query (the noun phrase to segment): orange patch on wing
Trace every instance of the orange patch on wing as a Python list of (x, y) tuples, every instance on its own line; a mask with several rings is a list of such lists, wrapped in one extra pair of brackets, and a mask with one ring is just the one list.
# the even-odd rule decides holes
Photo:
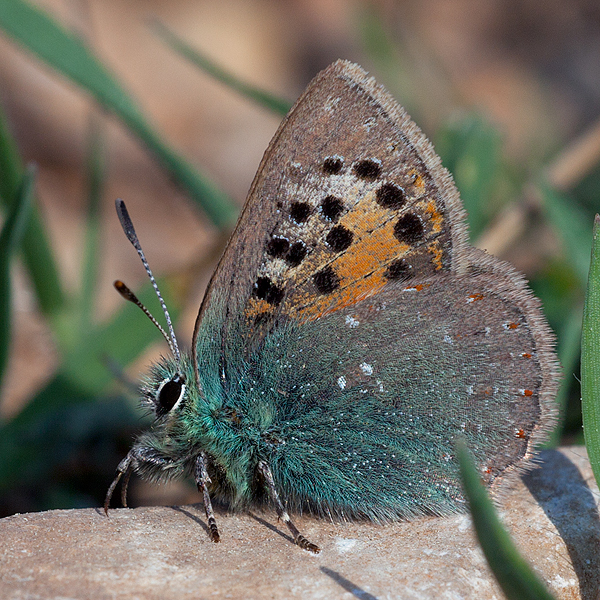
[[(409, 244), (400, 242), (394, 234), (398, 211), (384, 208), (376, 201), (375, 192), (371, 192), (361, 198), (339, 221), (337, 225), (345, 228), (352, 233), (351, 243), (344, 251), (334, 254), (326, 244), (314, 248), (300, 265), (289, 272), (285, 280), (286, 295), (282, 304), (276, 309), (264, 302), (253, 299), (245, 310), (248, 316), (259, 315), (266, 312), (280, 311), (294, 318), (312, 320), (326, 314), (354, 304), (380, 291), (388, 282), (387, 269), (392, 262), (409, 254), (414, 248)], [(444, 221), (443, 215), (438, 211), (434, 200), (424, 197), (417, 204), (419, 212), (428, 214), (432, 234), (440, 232)], [(314, 285), (314, 275), (325, 269), (330, 269), (336, 288), (329, 292), (319, 294)], [(438, 241), (433, 239), (427, 248), (432, 255), (432, 263), (438, 271), (443, 268), (443, 251)], [(414, 168), (410, 174), (414, 176), (414, 186), (425, 188), (425, 180)], [(420, 285), (411, 288), (420, 291), (424, 287)]]
[(250, 318), (258, 316), (260, 314), (271, 312), (273, 311), (273, 307), (268, 303), (264, 300), (256, 298), (250, 298), (246, 306), (245, 311), (246, 318)]
[(419, 284), (415, 285), (404, 287), (404, 291), (421, 291), (427, 287), (428, 287), (432, 284)]
[(349, 306), (381, 290), (389, 280), (384, 275), (389, 263), (396, 258), (405, 255), (411, 248), (406, 244), (401, 244), (392, 236), (393, 226), (390, 222), (390, 225), (377, 230), (353, 243), (346, 251), (329, 264), (339, 279), (339, 288), (329, 294), (317, 296), (307, 291), (294, 299), (294, 305), (299, 306), (298, 312), (302, 317), (313, 320), (325, 314)]
[(413, 169), (412, 169), (408, 172), (408, 176), (413, 178), (413, 180), (412, 185), (417, 188), (422, 189), (426, 186), (422, 177), (414, 167)]
[(400, 243), (394, 235), (394, 221), (390, 219), (389, 212), (381, 209), (373, 210), (372, 206), (363, 210), (355, 210), (339, 222), (352, 231), (355, 237), (349, 248), (325, 264), (331, 267), (339, 281), (339, 287), (331, 293), (317, 296), (309, 288), (302, 292), (297, 290), (289, 311), (309, 320), (316, 319), (323, 315), (354, 304), (381, 290), (388, 281), (385, 273), (391, 261), (406, 255), (412, 249), (408, 244)]
[(480, 293), (476, 293), (468, 296), (468, 302), (473, 302), (481, 300), (484, 298), (484, 295)]
[(410, 249), (409, 245), (398, 241), (393, 233), (393, 223), (389, 220), (384, 226), (373, 231), (366, 231), (354, 230), (357, 239), (345, 252), (341, 254), (333, 261), (332, 265), (341, 280), (341, 287), (345, 286), (343, 281), (347, 279), (354, 280), (359, 279), (385, 265), (394, 259), (406, 255)]
[(435, 270), (441, 270), (443, 267), (443, 252), (439, 244), (438, 240), (434, 240), (433, 242), (428, 245), (428, 250), (433, 256), (432, 261), (435, 266)]
[(375, 201), (375, 193), (366, 196), (339, 220), (338, 224), (352, 232), (352, 242), (348, 248), (337, 255), (332, 255), (326, 246), (314, 250), (294, 272), (293, 277), (300, 285), (314, 273), (326, 266), (331, 266), (340, 279), (340, 287), (345, 287), (349, 282), (361, 279), (377, 270), (395, 258), (403, 257), (411, 248), (408, 244), (402, 243), (394, 236), (394, 227), (396, 212), (384, 209)]
[(382, 276), (383, 269), (378, 273), (374, 273), (370, 276), (338, 290), (326, 296), (322, 296), (304, 308), (298, 311), (300, 317), (309, 320), (314, 320), (327, 314), (355, 304), (380, 291), (387, 284), (387, 279)]
[(350, 211), (340, 219), (339, 223), (349, 228), (358, 236), (368, 235), (375, 230), (382, 227), (391, 217), (390, 211), (381, 207), (375, 200), (375, 193), (371, 192), (362, 198), (360, 202), (354, 205)]
[(442, 213), (437, 209), (437, 205), (433, 199), (429, 199), (425, 207), (425, 211), (430, 215), (430, 219), (432, 226), (432, 233), (438, 233), (442, 230), (444, 221), (444, 217)]

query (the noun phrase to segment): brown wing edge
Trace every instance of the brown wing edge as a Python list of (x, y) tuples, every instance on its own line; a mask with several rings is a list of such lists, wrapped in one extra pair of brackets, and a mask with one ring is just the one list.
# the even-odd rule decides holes
[(452, 267), (455, 272), (462, 273), (468, 266), (463, 258), (468, 247), (466, 216), (457, 189), (449, 172), (444, 168), (431, 143), (395, 99), (360, 66), (345, 60), (338, 60), (316, 75), (281, 123), (264, 154), (248, 194), (244, 207), (220, 260), (210, 280), (196, 319), (192, 339), (192, 357), (196, 375), (198, 377), (197, 339), (202, 319), (210, 303), (211, 297), (215, 289), (224, 285), (230, 289), (233, 285), (233, 279), (222, 281), (227, 272), (227, 266), (245, 245), (245, 238), (256, 230), (251, 226), (257, 215), (252, 215), (252, 200), (256, 189), (262, 181), (265, 164), (270, 160), (273, 150), (276, 146), (291, 116), (313, 91), (315, 87), (321, 86), (327, 79), (340, 78), (360, 88), (375, 99), (403, 131), (408, 142), (414, 146), (432, 175), (441, 195), (449, 207), (448, 214), (452, 215), (451, 221), (453, 252)]
[(489, 287), (490, 291), (513, 303), (521, 310), (533, 335), (535, 347), (542, 373), (542, 384), (539, 394), (540, 417), (527, 443), (526, 450), (522, 458), (506, 469), (503, 474), (492, 483), (491, 489), (496, 499), (501, 498), (519, 476), (535, 467), (539, 462), (535, 449), (547, 441), (558, 421), (559, 411), (555, 399), (559, 387), (562, 371), (554, 350), (556, 339), (543, 314), (540, 300), (532, 292), (525, 277), (510, 264), (474, 247), (469, 247), (467, 253), (469, 272), (494, 275), (494, 282)]

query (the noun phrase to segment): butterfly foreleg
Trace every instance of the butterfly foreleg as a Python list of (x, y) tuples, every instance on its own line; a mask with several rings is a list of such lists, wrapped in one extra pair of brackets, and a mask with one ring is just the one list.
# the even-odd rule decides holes
[(206, 515), (212, 541), (216, 543), (220, 541), (220, 536), (215, 518), (209, 493), (206, 485), (211, 482), (206, 466), (206, 456), (203, 451), (196, 459), (194, 471), (194, 477), (199, 491), (202, 492)]
[(117, 473), (108, 490), (105, 498), (104, 507), (105, 514), (108, 516), (108, 508), (114, 491), (122, 476), (124, 476), (122, 487), (121, 496), (122, 505), (127, 508), (127, 490), (131, 474), (137, 466), (138, 462), (138, 454), (139, 448), (133, 447), (127, 455), (119, 464), (117, 468)]
[(129, 452), (123, 460), (119, 464), (117, 468), (117, 473), (107, 492), (105, 499), (104, 506), (105, 513), (108, 514), (108, 510), (111, 498), (121, 478), (123, 478), (121, 497), (122, 505), (127, 508), (127, 493), (129, 481), (132, 473), (150, 467), (164, 469), (169, 467), (173, 464), (170, 459), (159, 454), (155, 449), (141, 445), (135, 445)]
[(265, 461), (258, 462), (258, 470), (264, 480), (269, 495), (275, 506), (278, 517), (284, 521), (292, 534), (295, 544), (304, 549), (317, 554), (321, 551), (319, 547), (308, 540), (302, 535), (291, 520), (289, 515), (282, 502), (275, 486), (273, 475), (269, 466)]

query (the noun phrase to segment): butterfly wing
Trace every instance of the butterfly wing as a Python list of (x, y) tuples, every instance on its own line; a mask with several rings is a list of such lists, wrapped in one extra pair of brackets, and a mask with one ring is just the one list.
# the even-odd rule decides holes
[[(264, 156), (235, 231), (210, 284), (198, 318), (197, 329), (208, 310), (211, 323), (219, 323), (219, 338), (243, 334), (250, 352), (276, 321), (282, 318), (313, 319), (382, 289), (388, 281), (439, 271), (462, 270), (461, 255), (466, 242), (462, 208), (454, 184), (436, 156), (430, 143), (397, 103), (357, 65), (340, 60), (319, 74), (311, 83), (281, 125)], [(227, 300), (213, 302), (215, 289)]]
[[(543, 440), (554, 420), (552, 401), (556, 388), (556, 373), (553, 362), (530, 329), (530, 317), (512, 297), (515, 281), (483, 274), (461, 276), (445, 275), (420, 280), (416, 286), (393, 283), (376, 295), (293, 329), (267, 347), (261, 370), (270, 369), (282, 395), (276, 403), (280, 411), (273, 423), (282, 424), (272, 435), (283, 442), (274, 448), (271, 460), (283, 491), (300, 506), (310, 505), (322, 512), (325, 507), (345, 507), (346, 513), (374, 517), (393, 517), (454, 510), (463, 498), (454, 454), (456, 437), (461, 434), (474, 454), (482, 476), (491, 484), (505, 480), (510, 473), (525, 467), (535, 444)], [(300, 465), (301, 473), (289, 475), (290, 465)]]
[[(491, 481), (528, 457), (534, 443), (553, 424), (551, 401), (557, 386), (557, 370), (552, 351), (552, 339), (538, 306), (522, 278), (510, 266), (467, 245), (463, 211), (455, 186), (428, 141), (397, 103), (358, 66), (338, 61), (316, 77), (283, 122), (265, 154), (236, 229), (211, 282), (197, 320), (193, 347), (198, 355), (216, 357), (223, 382), (227, 379), (228, 362), (251, 360), (257, 349), (276, 342), (278, 351), (290, 356), (288, 374), (310, 368), (321, 383), (313, 389), (312, 403), (328, 398), (345, 403), (350, 390), (380, 406), (398, 407), (431, 426), (427, 435), (438, 433), (447, 415), (452, 415), (452, 426), (440, 445), (429, 445), (423, 437), (419, 447), (432, 460), (450, 452), (453, 435), (472, 427), (488, 427), (501, 435), (479, 458)], [(301, 324), (298, 336), (287, 339), (266, 335), (287, 324)], [(280, 377), (284, 395), (299, 385)], [(295, 414), (302, 415), (300, 398), (294, 395)], [(321, 446), (325, 449), (335, 445), (331, 434)], [(263, 363), (263, 372), (275, 367)]]

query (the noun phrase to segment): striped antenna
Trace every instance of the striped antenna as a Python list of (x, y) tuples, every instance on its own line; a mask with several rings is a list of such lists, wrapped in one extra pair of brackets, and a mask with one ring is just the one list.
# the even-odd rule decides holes
[(149, 311), (125, 284), (118, 280), (113, 283), (117, 290), (126, 300), (130, 301), (139, 306), (161, 332), (165, 338), (178, 364), (181, 364), (180, 353), (172, 324), (171, 318), (158, 286), (141, 246), (125, 204), (123, 200), (117, 199), (115, 203), (117, 213), (125, 235), (136, 250), (142, 262), (157, 295), (167, 322), (168, 334), (161, 326)]

